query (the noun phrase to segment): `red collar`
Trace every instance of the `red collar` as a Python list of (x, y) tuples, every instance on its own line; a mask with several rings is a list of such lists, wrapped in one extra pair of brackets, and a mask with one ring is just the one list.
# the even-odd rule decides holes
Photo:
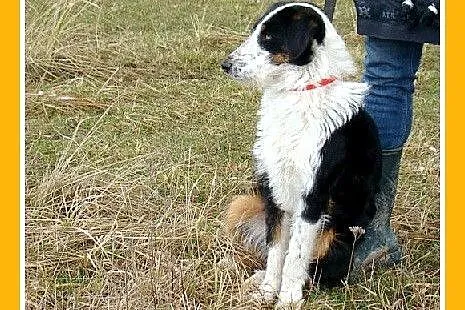
[(295, 91), (299, 91), (312, 90), (319, 87), (323, 87), (329, 84), (330, 84), (336, 80), (336, 77), (332, 76), (329, 76), (331, 77), (321, 79), (321, 80), (316, 83), (307, 84), (303, 89), (299, 89), (297, 88), (291, 90)]

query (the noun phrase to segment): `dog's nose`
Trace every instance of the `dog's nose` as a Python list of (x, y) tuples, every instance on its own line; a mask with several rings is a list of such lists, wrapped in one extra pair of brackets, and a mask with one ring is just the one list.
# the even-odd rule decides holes
[(229, 73), (232, 67), (232, 63), (230, 59), (231, 58), (228, 58), (221, 63), (221, 68), (227, 73)]

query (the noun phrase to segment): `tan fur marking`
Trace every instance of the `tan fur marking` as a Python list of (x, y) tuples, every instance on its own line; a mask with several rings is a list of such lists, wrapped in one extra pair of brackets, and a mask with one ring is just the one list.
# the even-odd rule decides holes
[(337, 235), (336, 234), (333, 228), (331, 228), (331, 229), (323, 231), (322, 233), (318, 235), (315, 248), (314, 247), (313, 255), (313, 259), (320, 259), (327, 255), (328, 252), (331, 246), (336, 240)]
[(235, 197), (228, 207), (226, 215), (226, 228), (227, 232), (232, 233), (236, 232), (237, 228), (241, 226), (241, 225), (264, 211), (264, 205), (262, 200), (260, 196), (254, 195), (241, 195)]
[(274, 54), (272, 55), (272, 59), (273, 63), (278, 64), (286, 63), (289, 62), (289, 55), (284, 53), (280, 53), (278, 54)]
[(231, 239), (234, 249), (231, 254), (235, 262), (241, 266), (246, 268), (259, 269), (263, 268), (263, 253), (260, 253), (257, 249), (244, 244), (242, 238), (244, 233), (241, 229), (241, 225), (247, 225), (247, 222), (258, 216), (262, 213), (264, 213), (264, 205), (260, 196), (256, 195), (241, 195), (233, 198), (233, 200), (228, 206), (225, 218), (225, 229), (227, 236)]

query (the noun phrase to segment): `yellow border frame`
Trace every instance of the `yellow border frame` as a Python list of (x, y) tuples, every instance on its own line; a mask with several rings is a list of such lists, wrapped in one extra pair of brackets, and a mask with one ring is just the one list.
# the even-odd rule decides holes
[[(2, 140), (3, 152), (2, 168), (3, 176), (1, 180), (0, 189), (2, 197), (2, 225), (0, 225), (0, 233), (3, 239), (3, 244), (1, 293), (2, 297), (1, 304), (3, 309), (19, 309), (20, 304), (20, 187), (20, 104), (20, 12), (22, 4), (18, 1), (4, 1), (2, 5), (2, 11), (0, 25), (3, 30), (2, 37), (3, 45), (1, 50), (3, 63), (1, 78), (3, 103), (2, 108), (2, 120), (0, 124), (0, 129), (3, 134)], [(445, 253), (445, 265), (441, 272), (446, 272), (445, 283), (445, 301), (446, 309), (462, 309), (462, 300), (463, 272), (461, 272), (461, 245), (463, 241), (461, 235), (463, 223), (465, 216), (465, 206), (461, 205), (462, 177), (465, 173), (465, 166), (460, 148), (463, 129), (462, 125), (465, 112), (465, 105), (462, 101), (464, 96), (461, 92), (464, 68), (463, 49), (458, 45), (463, 39), (463, 18), (465, 11), (465, 3), (461, 1), (453, 1), (449, 0), (443, 17), (447, 16), (447, 20), (443, 19), (447, 27), (446, 36), (442, 43), (448, 42), (445, 57), (445, 75), (448, 82), (445, 86), (444, 102), (447, 107), (445, 111), (446, 129), (447, 133), (443, 146), (447, 150), (445, 158), (445, 178), (447, 186), (444, 190), (446, 206), (444, 205), (446, 226), (444, 227)], [(440, 82), (445, 84), (445, 79)]]
[(4, 1), (2, 5), (0, 24), (2, 30), (2, 46), (0, 50), (2, 55), (2, 72), (0, 76), (0, 83), (2, 90), (2, 119), (0, 123), (0, 132), (2, 132), (2, 178), (0, 178), (0, 191), (2, 199), (2, 212), (0, 230), (2, 238), (2, 259), (1, 304), (3, 309), (19, 309), (20, 301), (20, 279), (19, 275), (20, 265), (20, 150), (20, 33), (20, 1)]
[(462, 289), (464, 285), (463, 258), (461, 248), (464, 241), (462, 235), (465, 216), (465, 208), (462, 204), (462, 195), (465, 165), (461, 148), (463, 144), (465, 106), (464, 100), (463, 87), (464, 60), (463, 49), (460, 45), (463, 40), (463, 21), (465, 10), (465, 3), (461, 1), (448, 1), (444, 17), (446, 38), (443, 42), (448, 44), (445, 50), (445, 75), (447, 82), (443, 79), (445, 93), (443, 97), (445, 108), (445, 142), (443, 146), (445, 150), (445, 181), (443, 185), (445, 222), (443, 227), (445, 246), (445, 265), (442, 271), (445, 272), (444, 290), (445, 294), (445, 309), (463, 309), (464, 300), (465, 296)]

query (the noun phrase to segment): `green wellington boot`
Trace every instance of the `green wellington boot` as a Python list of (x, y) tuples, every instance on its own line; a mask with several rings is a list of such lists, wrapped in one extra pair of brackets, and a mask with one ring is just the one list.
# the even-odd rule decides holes
[(363, 239), (355, 245), (353, 261), (353, 271), (356, 274), (363, 270), (369, 270), (378, 267), (390, 267), (400, 262), (402, 253), (395, 234), (390, 225), (390, 221), (395, 199), (399, 169), (401, 160), (402, 150), (396, 150), (394, 151), (383, 151), (382, 158), (382, 175), (380, 185), (380, 191), (375, 198), (375, 202), (377, 209), (375, 216), (369, 226), (365, 228), (365, 234)]

